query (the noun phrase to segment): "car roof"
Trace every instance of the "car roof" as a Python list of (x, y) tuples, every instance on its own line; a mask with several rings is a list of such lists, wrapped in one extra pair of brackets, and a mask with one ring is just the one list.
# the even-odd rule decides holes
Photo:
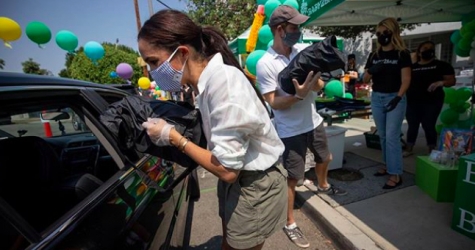
[(0, 72), (0, 87), (25, 86), (39, 85), (58, 86), (84, 87), (100, 88), (107, 90), (116, 90), (121, 89), (115, 87), (104, 84), (99, 84), (86, 81), (78, 80), (73, 79), (54, 76), (49, 76), (30, 74), (11, 72)]

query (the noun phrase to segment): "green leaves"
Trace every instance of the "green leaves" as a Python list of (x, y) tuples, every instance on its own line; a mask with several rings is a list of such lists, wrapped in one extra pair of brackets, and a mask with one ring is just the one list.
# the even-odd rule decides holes
[(213, 26), (219, 28), (226, 36), (229, 41), (235, 38), (251, 26), (254, 15), (257, 9), (256, 0), (228, 0), (224, 1), (208, 0), (187, 0), (187, 8), (188, 6), (187, 14), (197, 23), (203, 26)]

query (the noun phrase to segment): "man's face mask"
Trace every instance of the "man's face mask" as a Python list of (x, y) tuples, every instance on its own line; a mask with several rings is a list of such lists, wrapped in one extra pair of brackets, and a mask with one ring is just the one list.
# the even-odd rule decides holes
[(285, 27), (284, 30), (285, 34), (283, 38), (283, 42), (286, 46), (291, 47), (300, 41), (302, 37), (302, 32), (299, 30), (291, 32), (289, 32), (285, 31)]

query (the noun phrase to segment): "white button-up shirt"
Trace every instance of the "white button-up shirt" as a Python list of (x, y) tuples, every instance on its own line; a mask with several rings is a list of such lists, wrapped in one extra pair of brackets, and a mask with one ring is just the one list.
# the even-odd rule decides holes
[(208, 148), (224, 167), (239, 170), (246, 170), (251, 171), (268, 169), (275, 163), (284, 151), (284, 146), (270, 120), (267, 110), (259, 99), (246, 76), (240, 70), (235, 67), (224, 64), (221, 54), (217, 53), (213, 57), (203, 71), (198, 82), (198, 93), (196, 97), (197, 105), (201, 112), (203, 129), (208, 143)]

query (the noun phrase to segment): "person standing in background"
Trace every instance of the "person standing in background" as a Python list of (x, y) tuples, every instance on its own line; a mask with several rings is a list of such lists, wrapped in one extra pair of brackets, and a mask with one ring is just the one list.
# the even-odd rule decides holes
[(437, 139), (437, 133), (435, 128), (437, 120), (442, 109), (445, 97), (443, 87), (450, 87), (455, 85), (455, 73), (454, 69), (449, 63), (438, 60), (435, 56), (435, 45), (431, 40), (420, 43), (417, 49), (417, 62), (413, 64), (412, 69), (411, 83), (407, 93), (407, 103), (406, 118), (408, 125), (407, 134), (407, 146), (403, 156), (408, 156), (412, 154), (413, 148), (416, 141), (420, 124), (424, 130), (429, 153), (436, 147)]
[(181, 91), (181, 95), (180, 100), (181, 100), (188, 103), (193, 107), (195, 106), (195, 94), (193, 88), (188, 84), (186, 84), (182, 86)]
[(356, 62), (356, 58), (355, 54), (349, 54), (347, 58), (348, 58), (347, 66), (346, 67), (345, 72), (345, 76), (346, 92), (351, 94), (354, 97), (356, 97), (356, 93), (355, 88), (358, 77)]
[(364, 82), (372, 81), (371, 109), (381, 143), (383, 158), (386, 168), (380, 169), (374, 176), (381, 176), (390, 175), (383, 189), (392, 189), (401, 185), (402, 181), (401, 175), (403, 174), (402, 147), (400, 139), (401, 129), (405, 114), (407, 102), (405, 94), (411, 82), (411, 60), (409, 51), (407, 51), (405, 44), (400, 35), (401, 31), (398, 23), (395, 18), (386, 18), (379, 23), (376, 28), (376, 34), (378, 41), (377, 50), (370, 54), (365, 67)]

